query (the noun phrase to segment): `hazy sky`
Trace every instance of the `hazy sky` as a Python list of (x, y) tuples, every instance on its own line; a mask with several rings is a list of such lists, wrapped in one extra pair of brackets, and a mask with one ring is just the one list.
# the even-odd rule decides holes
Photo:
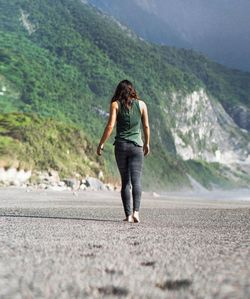
[(221, 31), (225, 35), (238, 35), (238, 38), (250, 42), (250, 0), (135, 0), (141, 7), (154, 14), (156, 14), (167, 23), (175, 26), (175, 28), (184, 34), (187, 34), (189, 39), (198, 39), (204, 35), (213, 35), (217, 36)]

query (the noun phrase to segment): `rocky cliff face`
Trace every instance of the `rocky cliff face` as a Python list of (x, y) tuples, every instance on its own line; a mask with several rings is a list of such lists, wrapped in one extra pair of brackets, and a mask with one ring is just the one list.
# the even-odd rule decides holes
[(184, 159), (198, 159), (205, 160), (209, 162), (218, 162), (224, 164), (250, 164), (250, 135), (246, 131), (239, 128), (232, 119), (225, 111), (220, 103), (211, 97), (202, 89), (186, 95), (176, 93), (172, 94), (171, 99), (165, 107), (165, 111), (171, 121), (171, 131), (174, 137), (177, 153)]

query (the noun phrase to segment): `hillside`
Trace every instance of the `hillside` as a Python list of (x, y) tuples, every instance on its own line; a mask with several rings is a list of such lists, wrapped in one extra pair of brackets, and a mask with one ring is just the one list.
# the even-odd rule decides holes
[(250, 21), (249, 17), (250, 5), (248, 0), (233, 1), (223, 0), (198, 1), (194, 0), (185, 1), (181, 0), (131, 0), (127, 1), (117, 0), (88, 0), (88, 2), (115, 18), (124, 25), (130, 28), (145, 40), (155, 43), (200, 51), (212, 59), (229, 67), (250, 72), (250, 57), (249, 59), (250, 45), (249, 39), (250, 31)]
[[(152, 154), (145, 164), (144, 186), (150, 188), (155, 187), (163, 189), (176, 188), (181, 185), (190, 186), (188, 173), (208, 188), (216, 184), (224, 186), (230, 184), (243, 185), (248, 183), (248, 177), (240, 172), (232, 176), (228, 168), (217, 163), (224, 163), (228, 152), (232, 153), (230, 162), (238, 164), (240, 156), (246, 162), (249, 155), (248, 143), (250, 135), (239, 128), (249, 129), (249, 118), (245, 117), (250, 108), (250, 76), (246, 73), (232, 71), (212, 62), (194, 52), (153, 45), (140, 40), (135, 35), (95, 9), (79, 1), (62, 0), (33, 2), (22, 0), (9, 2), (5, 0), (0, 3), (2, 19), (0, 25), (0, 74), (0, 112), (5, 113), (17, 112), (34, 113), (46, 118), (51, 117), (66, 124), (72, 124), (84, 132), (94, 150), (106, 121), (110, 98), (118, 81), (127, 78), (133, 81), (140, 95), (148, 103), (152, 133)], [(118, 176), (112, 154), (112, 142), (108, 142), (105, 154), (105, 166), (102, 166), (106, 177)], [(194, 102), (196, 93), (207, 104), (203, 107), (195, 106), (191, 120), (186, 118), (188, 129), (184, 127), (181, 115), (189, 110), (188, 101)], [(229, 112), (237, 107), (244, 107), (244, 117), (235, 116), (235, 122), (228, 116), (223, 107)], [(201, 125), (206, 126), (208, 118), (212, 129), (202, 134), (198, 132)], [(214, 134), (214, 127), (224, 134), (225, 142)], [(207, 107), (211, 107), (210, 115), (206, 117)], [(209, 116), (217, 113), (218, 117), (213, 119)], [(188, 155), (183, 154), (183, 148), (189, 151)], [(185, 143), (184, 147), (179, 141), (180, 137)], [(212, 136), (213, 144), (208, 143)], [(193, 137), (188, 136), (192, 130)], [(202, 156), (201, 152), (209, 153)]]
[(56, 121), (50, 118), (41, 118), (35, 115), (20, 113), (9, 113), (5, 114), (0, 114), (0, 150), (1, 156), (0, 161), (1, 167), (8, 168), (15, 167), (26, 170), (33, 169), (46, 170), (53, 169), (59, 172), (63, 177), (72, 176), (78, 173), (82, 175), (98, 175), (99, 169), (103, 166), (101, 162), (97, 157), (92, 155), (94, 149), (86, 136), (77, 128), (61, 122)]

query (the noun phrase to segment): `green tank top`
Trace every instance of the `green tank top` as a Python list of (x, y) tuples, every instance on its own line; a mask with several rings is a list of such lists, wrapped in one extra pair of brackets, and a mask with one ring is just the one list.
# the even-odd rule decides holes
[(143, 146), (143, 142), (141, 136), (141, 113), (139, 103), (139, 101), (133, 98), (131, 107), (129, 110), (126, 106), (125, 103), (118, 101), (118, 112), (117, 116), (116, 133), (115, 141), (127, 141), (132, 142), (137, 145), (139, 146)]

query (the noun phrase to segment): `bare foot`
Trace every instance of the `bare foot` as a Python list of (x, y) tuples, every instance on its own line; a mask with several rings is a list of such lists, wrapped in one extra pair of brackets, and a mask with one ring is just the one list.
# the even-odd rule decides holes
[(133, 222), (133, 218), (132, 215), (130, 215), (126, 217), (123, 221), (132, 222)]
[(139, 212), (138, 211), (134, 211), (133, 215), (133, 219), (135, 223), (139, 223), (140, 221), (139, 216)]

